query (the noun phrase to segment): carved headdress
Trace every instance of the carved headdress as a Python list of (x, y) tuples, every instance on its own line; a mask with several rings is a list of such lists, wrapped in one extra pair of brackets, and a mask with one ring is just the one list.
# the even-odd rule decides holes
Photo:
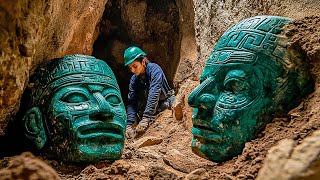
[(84, 55), (76, 54), (74, 55), (66, 56), (62, 58), (54, 59), (46, 63), (41, 65), (36, 71), (31, 80), (33, 84), (32, 93), (33, 100), (33, 104), (43, 104), (43, 102), (38, 102), (58, 89), (68, 85), (78, 84), (82, 83), (87, 84), (105, 84), (113, 87), (120, 90), (113, 72), (108, 65), (101, 60), (95, 58), (95, 57)]

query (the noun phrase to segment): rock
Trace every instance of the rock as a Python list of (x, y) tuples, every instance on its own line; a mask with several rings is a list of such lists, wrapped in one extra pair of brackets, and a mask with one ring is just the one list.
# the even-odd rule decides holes
[(278, 145), (275, 146), (270, 149), (266, 158), (264, 161), (264, 164), (259, 173), (257, 177), (257, 180), (261, 180), (266, 178), (267, 176), (270, 180), (272, 179), (277, 180), (275, 179), (279, 179), (280, 176), (283, 171), (282, 171), (284, 166), (287, 162), (288, 158), (289, 158), (293, 148), (294, 140), (285, 139), (281, 141), (279, 141)]
[[(182, 110), (183, 116), (183, 124), (186, 129), (190, 132), (191, 132), (192, 126), (193, 126), (192, 121), (193, 108), (188, 105), (188, 96), (199, 84), (198, 80), (196, 81), (195, 81), (188, 79), (185, 83), (181, 85), (179, 93), (180, 94), (176, 95), (181, 97), (180, 102), (181, 100), (181, 105), (183, 105), (183, 112)], [(175, 116), (180, 116), (178, 108), (176, 113)], [(178, 99), (177, 103), (177, 105), (179, 101)], [(179, 99), (179, 98), (180, 97), (176, 98)], [(182, 101), (183, 99), (183, 103)]]
[(142, 138), (137, 140), (132, 146), (133, 148), (138, 149), (143, 147), (156, 145), (162, 143), (163, 139), (161, 138), (156, 137), (152, 136), (146, 136)]
[(149, 176), (150, 169), (148, 169), (150, 168), (145, 166), (149, 166), (148, 165), (144, 163), (144, 164), (133, 162), (130, 163), (131, 166), (129, 172), (127, 173), (129, 176), (130, 177), (124, 179), (133, 179), (131, 180), (140, 179), (148, 179), (150, 178), (145, 178)]
[(225, 179), (230, 180), (235, 180), (237, 178), (231, 175), (225, 174), (224, 174)]
[(123, 160), (119, 160), (115, 162), (111, 168), (109, 172), (109, 174), (115, 175), (118, 174), (124, 174), (128, 172), (131, 166), (132, 165), (128, 164), (129, 163)]
[(80, 172), (82, 173), (80, 174), (91, 174), (97, 171), (97, 168), (95, 166), (91, 165), (88, 166)]
[(124, 151), (124, 157), (127, 159), (131, 159), (133, 155), (133, 152), (131, 150), (128, 150)]
[(145, 159), (155, 159), (157, 160), (161, 158), (162, 156), (157, 152), (148, 148), (140, 148), (142, 149), (138, 149), (135, 153), (136, 156), (140, 159), (144, 158)]
[(177, 104), (173, 109), (173, 113), (176, 120), (182, 120), (183, 118), (183, 113), (182, 108), (183, 110), (183, 105), (181, 102)]
[(151, 179), (158, 180), (162, 179), (160, 180), (167, 179), (177, 179), (178, 175), (172, 172), (167, 170), (163, 167), (157, 166), (153, 167), (151, 167), (150, 178)]
[(164, 157), (164, 162), (170, 166), (175, 169), (186, 173), (190, 173), (197, 165), (191, 160), (185, 156), (177, 150), (175, 149), (171, 149), (173, 150), (168, 151), (166, 155)]
[(313, 132), (312, 136), (308, 137), (303, 140), (301, 144), (294, 148), (290, 158), (287, 163), (284, 167), (284, 169), (289, 179), (295, 179), (295, 178), (299, 179), (305, 176), (309, 176), (316, 175), (320, 180), (320, 130)]
[(258, 163), (260, 163), (264, 160), (263, 159), (262, 157), (258, 157), (256, 158), (252, 161), (252, 165), (254, 165)]
[(296, 118), (297, 118), (302, 116), (298, 113), (297, 112), (289, 114), (289, 120), (292, 120)]
[(183, 112), (182, 110), (184, 106), (184, 99), (185, 95), (183, 94), (178, 94), (175, 98), (175, 100), (173, 104), (173, 113), (176, 120), (182, 120), (183, 118)]
[(58, 180), (60, 179), (56, 171), (47, 164), (41, 160), (35, 157), (32, 153), (28, 152), (25, 152), (18, 156), (14, 157), (9, 161), (9, 165), (5, 168), (0, 170), (0, 180), (19, 179), (29, 179), (48, 180)]
[(237, 179), (246, 179), (248, 177), (246, 176), (247, 175), (241, 174), (237, 176)]
[(202, 168), (198, 168), (200, 169), (197, 169), (193, 171), (187, 175), (186, 174), (185, 180), (202, 180), (209, 179), (209, 175), (206, 170), (207, 169)]
[(271, 149), (270, 150), (264, 162), (265, 162), (258, 175), (257, 180), (260, 180), (268, 178), (269, 179), (320, 179), (320, 130), (313, 132), (312, 136), (306, 138), (302, 140), (301, 144), (293, 148), (294, 141), (286, 139), (279, 142), (279, 144)]

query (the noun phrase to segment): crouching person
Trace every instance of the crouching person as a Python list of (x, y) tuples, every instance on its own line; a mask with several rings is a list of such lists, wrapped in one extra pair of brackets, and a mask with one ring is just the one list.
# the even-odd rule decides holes
[[(140, 135), (144, 133), (157, 116), (161, 112), (167, 109), (171, 109), (172, 104), (174, 100), (174, 91), (170, 87), (168, 83), (165, 75), (163, 71), (159, 65), (155, 63), (151, 63), (146, 56), (146, 53), (139, 48), (134, 46), (133, 46), (126, 49), (124, 53), (124, 60), (125, 66), (128, 66), (133, 75), (130, 80), (129, 87), (128, 99), (127, 114), (128, 118), (127, 122), (126, 135), (129, 138), (133, 138), (136, 134)], [(135, 131), (132, 125), (135, 123), (139, 123), (137, 124)]]

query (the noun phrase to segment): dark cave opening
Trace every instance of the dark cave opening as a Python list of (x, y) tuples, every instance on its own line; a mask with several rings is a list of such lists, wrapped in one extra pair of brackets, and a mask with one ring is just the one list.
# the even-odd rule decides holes
[(93, 46), (93, 51), (92, 55), (99, 59), (104, 60), (112, 69), (117, 79), (121, 92), (124, 103), (126, 104), (127, 100), (128, 86), (130, 78), (132, 75), (128, 68), (123, 66), (123, 53), (126, 48), (130, 46), (137, 46), (147, 53), (147, 56), (150, 61), (159, 64), (163, 70), (171, 87), (173, 88), (173, 79), (178, 66), (180, 55), (180, 40), (181, 36), (179, 31), (179, 13), (175, 0), (163, 1), (155, 1), (147, 0), (141, 1), (133, 0), (125, 4), (119, 0), (112, 0), (107, 2), (101, 22), (99, 24), (99, 35)]

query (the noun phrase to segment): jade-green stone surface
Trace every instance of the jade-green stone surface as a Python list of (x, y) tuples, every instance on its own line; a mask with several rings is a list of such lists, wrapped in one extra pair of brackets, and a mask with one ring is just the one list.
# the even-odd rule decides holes
[(215, 46), (212, 53), (208, 59), (200, 79), (200, 85), (195, 88), (190, 94), (188, 100), (189, 105), (194, 108), (192, 119), (193, 125), (192, 131), (193, 135), (192, 144), (192, 148), (193, 152), (212, 161), (220, 162), (228, 160), (241, 153), (244, 147), (245, 143), (255, 138), (257, 134), (261, 132), (267, 123), (271, 121), (275, 114), (280, 113), (286, 113), (300, 102), (301, 99), (313, 91), (314, 83), (309, 73), (309, 67), (305, 56), (294, 46), (290, 45), (290, 40), (285, 36), (280, 34), (282, 27), (291, 20), (287, 18), (275, 16), (257, 16), (245, 19), (231, 27), (224, 33)]
[(25, 135), (43, 152), (50, 157), (66, 162), (96, 162), (102, 160), (115, 160), (120, 158), (122, 154), (124, 146), (126, 121), (127, 119), (125, 108), (121, 96), (119, 87), (115, 77), (109, 66), (103, 61), (90, 56), (75, 54), (52, 60), (40, 66), (35, 72), (29, 83), (33, 85), (31, 89), (31, 97), (30, 107), (24, 116)]

